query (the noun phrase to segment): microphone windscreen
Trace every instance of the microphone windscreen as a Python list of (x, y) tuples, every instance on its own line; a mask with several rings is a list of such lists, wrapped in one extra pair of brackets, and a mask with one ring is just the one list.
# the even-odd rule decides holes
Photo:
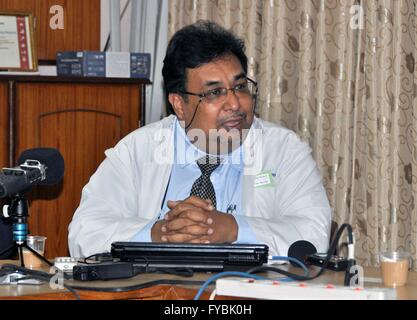
[(34, 149), (29, 149), (22, 152), (18, 159), (18, 165), (22, 164), (27, 160), (37, 160), (46, 167), (46, 179), (40, 182), (39, 185), (45, 185), (49, 186), (58, 184), (62, 180), (64, 173), (64, 160), (62, 156), (58, 150), (54, 148), (32, 148)]
[[(317, 249), (316, 248), (311, 242), (304, 240), (300, 240), (295, 242), (289, 247), (288, 252), (288, 257), (296, 258), (297, 259), (303, 263), (306, 263), (306, 259), (308, 255), (312, 254), (317, 253)], [(291, 261), (292, 266), (300, 267), (300, 266), (296, 264)]]

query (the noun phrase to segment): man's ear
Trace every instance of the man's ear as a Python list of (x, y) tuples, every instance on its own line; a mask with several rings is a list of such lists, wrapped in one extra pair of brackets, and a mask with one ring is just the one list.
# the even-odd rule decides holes
[(179, 120), (185, 120), (184, 115), (184, 101), (182, 97), (178, 94), (174, 93), (171, 93), (168, 95), (168, 99), (173, 108), (176, 115)]

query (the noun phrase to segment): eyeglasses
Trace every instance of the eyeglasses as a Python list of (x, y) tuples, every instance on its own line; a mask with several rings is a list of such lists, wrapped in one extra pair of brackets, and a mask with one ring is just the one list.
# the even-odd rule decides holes
[(188, 95), (198, 96), (200, 99), (199, 103), (203, 101), (209, 104), (220, 104), (226, 101), (228, 93), (228, 91), (232, 91), (238, 99), (242, 99), (242, 100), (246, 99), (253, 98), (257, 95), (258, 88), (256, 82), (249, 78), (245, 78), (242, 82), (237, 84), (232, 88), (228, 89), (228, 88), (221, 87), (209, 90), (209, 91), (201, 93), (194, 93), (185, 91), (181, 91), (180, 93)]

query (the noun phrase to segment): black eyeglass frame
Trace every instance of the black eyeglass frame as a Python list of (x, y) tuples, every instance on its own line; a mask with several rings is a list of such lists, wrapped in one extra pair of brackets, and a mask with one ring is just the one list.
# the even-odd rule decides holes
[[(205, 97), (206, 99), (207, 93), (194, 93), (186, 91), (180, 91), (181, 94), (196, 96), (200, 98), (198, 103), (202, 102)], [(253, 97), (257, 97), (258, 93), (258, 86), (257, 82), (253, 80), (248, 77), (245, 77), (245, 79), (255, 85), (256, 90), (254, 95), (253, 96)], [(235, 95), (235, 87), (231, 88), (224, 88), (228, 90), (226, 91), (232, 91)]]

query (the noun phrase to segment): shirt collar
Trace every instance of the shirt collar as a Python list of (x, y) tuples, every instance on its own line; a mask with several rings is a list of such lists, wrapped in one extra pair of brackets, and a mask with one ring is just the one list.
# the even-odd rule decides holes
[[(175, 160), (175, 164), (179, 165), (182, 168), (192, 164), (195, 164), (197, 160), (209, 154), (199, 149), (194, 145), (191, 142), (186, 134), (185, 130), (181, 126), (179, 121), (177, 117), (174, 126)], [(242, 145), (231, 153), (226, 155), (220, 156), (221, 160), (221, 165), (225, 165), (227, 164), (239, 171), (243, 171), (243, 150)]]

